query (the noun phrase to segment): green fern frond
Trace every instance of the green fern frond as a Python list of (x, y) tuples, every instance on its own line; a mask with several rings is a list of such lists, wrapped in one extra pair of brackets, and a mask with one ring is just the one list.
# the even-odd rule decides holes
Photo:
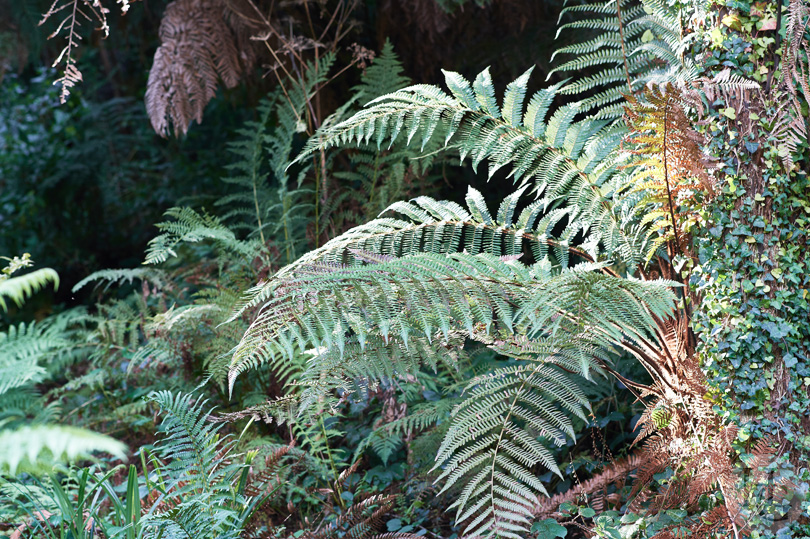
[(5, 448), (0, 454), (0, 470), (13, 475), (19, 470), (32, 471), (50, 470), (50, 464), (56, 461), (73, 461), (79, 458), (90, 458), (95, 451), (111, 454), (121, 460), (126, 459), (126, 445), (107, 436), (80, 428), (52, 425), (24, 426), (16, 429), (0, 429), (0, 447)]
[[(452, 423), (438, 452), (435, 465), (442, 470), (439, 480), (444, 480), (443, 491), (462, 481), (463, 488), (450, 508), (457, 508), (456, 521), (465, 525), (466, 534), (475, 537), (489, 532), (496, 537), (517, 537), (528, 531), (538, 494), (548, 494), (533, 469), (538, 464), (561, 476), (560, 471), (551, 452), (540, 440), (548, 440), (563, 446), (567, 437), (574, 438), (573, 427), (567, 413), (573, 413), (583, 419), (588, 404), (577, 382), (566, 371), (556, 368), (553, 361), (539, 360), (529, 364), (503, 368), (473, 380), (470, 385), (468, 398), (454, 411)], [(554, 403), (563, 402), (564, 408)]]
[(156, 446), (163, 460), (168, 462), (161, 472), (170, 479), (153, 507), (158, 506), (164, 499), (174, 507), (171, 511), (150, 514), (142, 520), (146, 537), (154, 538), (167, 536), (191, 539), (237, 538), (246, 517), (244, 510), (248, 505), (248, 500), (236, 491), (236, 483), (243, 466), (229, 461), (232, 442), (219, 436), (222, 425), (209, 422), (206, 402), (193, 396), (161, 391), (149, 393), (146, 400), (157, 403), (165, 417), (160, 427), (165, 434)]
[[(394, 259), (388, 262), (356, 266), (313, 265), (293, 278), (273, 281), (269, 289), (270, 297), (234, 352), (229, 375), (231, 385), (241, 372), (277, 357), (293, 359), (296, 349), (321, 348), (344, 352), (347, 332), (355, 334), (362, 351), (369, 336), (377, 334), (385, 341), (396, 336), (406, 347), (412, 335), (419, 335), (431, 342), (437, 335), (448, 341), (452, 332), (460, 331), (472, 338), (491, 335), (512, 335), (522, 323), (520, 333), (538, 332), (549, 319), (556, 316), (555, 331), (563, 324), (584, 323), (588, 319), (584, 313), (570, 313), (581, 308), (577, 293), (588, 293), (590, 286), (606, 276), (567, 270), (555, 278), (539, 267), (532, 270), (515, 261), (504, 262), (488, 254), (455, 254), (418, 254)], [(613, 279), (623, 291), (656, 289), (652, 297), (661, 299), (652, 304), (656, 316), (667, 316), (672, 309), (672, 297), (664, 283), (638, 283)], [(615, 300), (628, 301), (638, 309), (642, 300), (634, 296), (624, 297), (617, 291)], [(571, 287), (571, 293), (564, 296), (565, 302), (556, 301), (557, 291)], [(615, 314), (622, 310), (604, 307), (604, 314)]]
[[(594, 110), (595, 118), (614, 120), (621, 118), (623, 111), (622, 105), (625, 95), (631, 95), (639, 91), (649, 82), (670, 82), (676, 80), (692, 80), (697, 76), (694, 67), (683, 53), (689, 42), (681, 35), (680, 22), (660, 0), (611, 0), (566, 6), (562, 11), (559, 19), (572, 14), (576, 20), (560, 25), (557, 37), (564, 31), (576, 31), (578, 35), (593, 36), (560, 48), (552, 56), (552, 60), (559, 54), (572, 58), (558, 66), (549, 73), (592, 73), (578, 78), (562, 87), (561, 93), (572, 95), (590, 94), (584, 101), (583, 108)], [(587, 30), (594, 30), (596, 34), (589, 34)]]
[[(640, 261), (635, 248), (644, 237), (635, 230), (637, 223), (622, 217), (630, 217), (612, 197), (631, 184), (628, 168), (633, 158), (626, 152), (618, 151), (627, 130), (615, 123), (591, 119), (576, 120), (577, 115), (587, 110), (578, 104), (563, 106), (549, 115), (550, 107), (559, 86), (537, 92), (531, 99), (518, 123), (517, 111), (526, 74), (511, 85), (505, 108), (490, 113), (497, 105), (489, 76), (483, 73), (472, 84), (456, 73), (446, 72), (445, 76), (450, 95), (433, 86), (416, 85), (382, 97), (349, 119), (336, 124), (325, 125), (309, 142), (297, 160), (302, 160), (315, 151), (337, 146), (370, 144), (379, 148), (384, 144), (418, 144), (423, 148), (435, 138), (448, 148), (458, 152), (461, 160), (469, 156), (474, 167), (484, 160), (489, 161), (489, 174), (510, 165), (512, 178), (524, 184), (533, 181), (538, 195), (546, 201), (545, 209), (557, 207), (564, 200), (569, 212), (567, 236), (573, 238), (579, 233), (587, 233), (586, 245), (603, 248), (603, 252), (629, 256), (623, 261), (633, 272)], [(378, 219), (370, 228), (381, 224)]]
[[(609, 252), (614, 260), (624, 262), (632, 268), (642, 260), (648, 236), (625, 224), (636, 221), (634, 213), (625, 211), (626, 207), (616, 204), (617, 213), (607, 212), (598, 200), (595, 207), (579, 211), (575, 208), (554, 209), (551, 201), (543, 199), (530, 202), (517, 216), (515, 212), (525, 188), (522, 188), (502, 201), (496, 218), (492, 217), (481, 194), (471, 187), (466, 197), (467, 209), (452, 202), (438, 201), (428, 197), (419, 197), (410, 202), (397, 202), (386, 210), (402, 215), (405, 219), (381, 218), (352, 229), (280, 270), (273, 281), (261, 283), (248, 291), (229, 320), (235, 320), (248, 309), (260, 305), (271, 296), (275, 282), (295, 275), (302, 267), (316, 265), (354, 265), (364, 262), (357, 254), (364, 252), (396, 257), (424, 253), (486, 253), (496, 256), (516, 256), (528, 250), (537, 262), (566, 266), (569, 260), (607, 261)], [(589, 240), (580, 245), (574, 244), (577, 234), (588, 233)], [(562, 224), (567, 224), (558, 238), (551, 234)]]
[(387, 38), (379, 55), (375, 57), (371, 65), (365, 70), (360, 84), (353, 89), (356, 93), (360, 94), (359, 100), (363, 105), (371, 100), (381, 96), (401, 89), (409, 85), (410, 79), (403, 74), (403, 66), (394, 50), (391, 40)]
[[(554, 196), (581, 175), (587, 179), (598, 163), (592, 162), (576, 150), (598, 142), (590, 139), (605, 124), (589, 121), (574, 123), (573, 118), (579, 109), (577, 105), (564, 106), (547, 120), (548, 107), (556, 89), (545, 90), (534, 95), (525, 111), (520, 110), (529, 71), (508, 87), (504, 109), (498, 107), (491, 78), (485, 69), (472, 84), (457, 73), (445, 72), (445, 81), (452, 94), (447, 94), (437, 87), (426, 85), (416, 85), (378, 98), (348, 120), (322, 128), (295, 160), (300, 161), (316, 150), (347, 144), (374, 144), (379, 150), (386, 141), (389, 148), (403, 135), (408, 145), (415, 140), (423, 149), (434, 135), (441, 134), (440, 140), (458, 151), (462, 159), (470, 157), (474, 167), (484, 159), (490, 162), (490, 174), (508, 164), (512, 164), (514, 178), (540, 178), (549, 190), (546, 196)], [(566, 140), (571, 126), (578, 128), (578, 140)]]
[(231, 229), (225, 226), (219, 218), (208, 214), (201, 214), (190, 208), (170, 208), (165, 215), (175, 220), (165, 221), (156, 225), (162, 233), (150, 241), (147, 250), (145, 264), (158, 264), (178, 255), (175, 250), (180, 243), (196, 243), (205, 240), (213, 240), (218, 247), (251, 260), (255, 255), (258, 249), (256, 242), (248, 240), (238, 240)]
[(44, 287), (49, 283), (53, 283), (56, 289), (59, 284), (59, 278), (57, 273), (53, 269), (47, 268), (43, 268), (21, 276), (0, 279), (0, 306), (4, 311), (8, 312), (8, 305), (5, 298), (10, 298), (18, 307), (22, 305), (26, 299), (34, 294)]
[(458, 399), (446, 397), (432, 402), (423, 403), (414, 407), (406, 416), (378, 427), (359, 443), (353, 460), (357, 460), (370, 445), (385, 464), (390, 456), (401, 444), (403, 436), (413, 434), (431, 427), (441, 420), (449, 418), (451, 412), (458, 403)]
[(105, 292), (112, 285), (121, 285), (125, 283), (130, 284), (137, 279), (146, 282), (161, 290), (169, 284), (169, 280), (164, 272), (155, 268), (133, 268), (131, 269), (107, 269), (94, 272), (77, 283), (71, 290), (75, 293), (90, 283), (96, 281), (105, 281), (106, 284), (103, 289)]

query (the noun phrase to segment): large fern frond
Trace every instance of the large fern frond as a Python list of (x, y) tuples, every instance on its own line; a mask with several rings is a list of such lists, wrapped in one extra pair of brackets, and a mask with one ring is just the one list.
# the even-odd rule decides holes
[(537, 92), (524, 110), (524, 101), (530, 70), (507, 86), (503, 107), (499, 107), (488, 68), (478, 75), (472, 84), (457, 73), (445, 72), (445, 81), (452, 96), (435, 86), (417, 85), (383, 96), (369, 103), (366, 108), (345, 121), (325, 127), (311, 139), (296, 161), (300, 161), (318, 149), (348, 144), (372, 143), (381, 149), (386, 142), (389, 148), (402, 135), (408, 144), (415, 140), (424, 148), (432, 137), (441, 134), (444, 144), (456, 148), (462, 159), (470, 156), (474, 168), (485, 159), (490, 163), (489, 174), (511, 163), (515, 180), (538, 178), (540, 193), (548, 189), (547, 196), (554, 197), (579, 181), (600, 184), (608, 170), (605, 158), (621, 139), (600, 130), (608, 124), (591, 120), (574, 122), (574, 117), (580, 109), (578, 104), (564, 106), (547, 118), (557, 87)]
[[(274, 280), (259, 284), (248, 292), (231, 319), (235, 319), (247, 309), (258, 306), (268, 299), (277, 281), (292, 276), (303, 267), (314, 265), (354, 265), (367, 261), (370, 252), (384, 258), (425, 253), (486, 253), (496, 256), (516, 257), (527, 251), (538, 262), (548, 266), (566, 267), (570, 261), (621, 262), (632, 268), (642, 260), (647, 242), (647, 234), (628, 225), (636, 218), (631, 205), (616, 205), (613, 211), (604, 214), (602, 206), (592, 213), (572, 208), (557, 208), (547, 199), (533, 201), (518, 212), (525, 186), (504, 199), (493, 217), (481, 193), (471, 187), (466, 196), (467, 209), (453, 202), (438, 201), (429, 197), (419, 197), (410, 202), (397, 202), (388, 208), (403, 218), (380, 218), (352, 229), (303, 256), (277, 273)], [(578, 235), (586, 235), (587, 239), (581, 243), (577, 241)]]
[(629, 183), (631, 155), (618, 149), (627, 131), (622, 126), (592, 119), (574, 120), (582, 108), (576, 103), (562, 107), (549, 115), (551, 105), (559, 86), (537, 92), (523, 110), (529, 71), (508, 86), (502, 108), (498, 106), (491, 77), (486, 69), (471, 83), (456, 73), (446, 72), (445, 77), (452, 96), (433, 86), (418, 85), (381, 97), (347, 120), (324, 126), (309, 142), (297, 160), (302, 160), (316, 150), (337, 146), (370, 144), (379, 148), (402, 141), (424, 148), (436, 137), (442, 146), (458, 151), (461, 158), (470, 157), (474, 167), (484, 160), (488, 160), (490, 175), (502, 167), (511, 167), (511, 176), (520, 183), (534, 182), (536, 193), (545, 200), (546, 208), (555, 208), (564, 201), (569, 212), (569, 227), (572, 237), (579, 231), (587, 234), (591, 245), (603, 244), (606, 251), (624, 258), (632, 273), (638, 261), (639, 243), (644, 237), (632, 204), (626, 205), (613, 198)]
[[(458, 409), (438, 461), (447, 466), (446, 487), (462, 480), (464, 493), (459, 499), (459, 521), (468, 521), (469, 530), (490, 529), (503, 537), (523, 528), (534, 502), (532, 497), (544, 492), (531, 470), (538, 463), (557, 471), (549, 452), (526, 428), (558, 441), (574, 434), (567, 414), (579, 415), (587, 404), (569, 371), (588, 377), (610, 361), (608, 350), (650, 338), (656, 318), (671, 314), (675, 298), (664, 283), (637, 282), (585, 271), (585, 267), (551, 273), (540, 266), (527, 268), (515, 260), (504, 261), (490, 254), (412, 254), (397, 258), (362, 255), (370, 263), (352, 266), (317, 264), (301, 267), (295, 276), (277, 282), (272, 295), (236, 349), (229, 376), (232, 382), (244, 370), (265, 362), (293, 359), (300, 349), (323, 349), (314, 362), (319, 381), (333, 372), (343, 371), (346, 382), (404, 375), (425, 363), (416, 347), (398, 363), (375, 357), (377, 349), (393, 342), (407, 349), (416, 342), (445, 344), (460, 336), (483, 342), (522, 362), (473, 381), (470, 398)], [(470, 433), (468, 423), (487, 431)]]

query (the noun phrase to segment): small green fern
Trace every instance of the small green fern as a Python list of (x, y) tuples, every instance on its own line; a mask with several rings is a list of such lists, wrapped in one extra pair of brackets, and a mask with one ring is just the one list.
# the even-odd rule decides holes
[[(140, 520), (147, 538), (217, 539), (238, 537), (250, 507), (250, 500), (238, 492), (238, 485), (244, 466), (233, 461), (232, 440), (220, 437), (221, 424), (207, 422), (206, 401), (187, 395), (162, 391), (149, 393), (147, 399), (159, 405), (164, 417), (161, 429), (165, 433), (157, 446), (158, 455), (166, 462), (161, 473), (168, 481), (160, 487), (161, 494), (146, 517)], [(169, 511), (154, 511), (162, 505), (172, 507)]]

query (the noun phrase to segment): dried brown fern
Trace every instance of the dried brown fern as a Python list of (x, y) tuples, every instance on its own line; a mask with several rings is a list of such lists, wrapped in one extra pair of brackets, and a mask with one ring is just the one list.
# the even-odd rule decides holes
[(324, 523), (313, 529), (305, 531), (301, 537), (305, 539), (336, 539), (340, 537), (350, 537), (354, 539), (413, 539), (418, 536), (408, 533), (391, 533), (381, 534), (377, 532), (384, 526), (384, 518), (392, 509), (396, 499), (396, 495), (373, 495), (361, 501), (353, 503), (345, 512), (340, 513), (334, 521)]
[(540, 519), (551, 518), (558, 518), (562, 516), (558, 511), (559, 506), (564, 502), (575, 503), (581, 500), (588, 502), (589, 506), (599, 511), (598, 506), (612, 504), (620, 500), (607, 491), (609, 487), (614, 486), (619, 490), (623, 487), (631, 473), (638, 469), (644, 463), (639, 455), (631, 455), (618, 460), (605, 467), (603, 471), (591, 478), (578, 484), (567, 491), (542, 500), (535, 511), (536, 516)]
[(782, 57), (782, 78), (789, 92), (795, 96), (797, 92), (796, 85), (801, 88), (806, 100), (810, 101), (810, 39), (808, 35), (810, 24), (810, 2), (806, 0), (790, 0), (788, 8), (788, 16), (785, 40)]
[(248, 476), (244, 492), (248, 496), (258, 496), (268, 492), (273, 492), (278, 489), (282, 482), (281, 470), (283, 458), (287, 455), (294, 446), (294, 442), (286, 446), (281, 446), (269, 452), (264, 461), (264, 465), (262, 469), (257, 471), (251, 470)]
[[(639, 434), (637, 440), (644, 442), (637, 456), (642, 462), (637, 471), (628, 511), (638, 513), (655, 513), (668, 509), (683, 508), (698, 512), (699, 516), (681, 524), (679, 529), (691, 531), (690, 537), (729, 536), (739, 538), (748, 532), (745, 514), (745, 502), (752, 490), (765, 478), (765, 469), (773, 460), (777, 452), (771, 440), (761, 440), (753, 449), (746, 462), (740, 462), (732, 445), (737, 436), (738, 428), (735, 424), (724, 424), (714, 410), (712, 402), (707, 399), (704, 375), (693, 355), (681, 358), (681, 391), (677, 398), (666, 397), (654, 386), (649, 393), (659, 396), (656, 404), (645, 411), (638, 423)], [(702, 495), (721, 491), (723, 502), (706, 513), (699, 512), (699, 501)], [(674, 472), (664, 489), (652, 489), (655, 475), (668, 469)], [(786, 481), (774, 485), (771, 495), (777, 499), (786, 495), (791, 487)], [(663, 539), (677, 536), (674, 528), (661, 531), (656, 537)], [(739, 472), (748, 469), (749, 479), (745, 485), (739, 484)]]
[[(98, 23), (100, 31), (107, 37), (109, 30), (106, 17), (109, 11), (100, 0), (54, 0), (47, 12), (44, 13), (39, 23), (40, 26), (59, 14), (61, 20), (55, 31), (49, 35), (47, 39), (52, 39), (67, 30), (67, 42), (51, 67), (55, 67), (64, 62), (64, 70), (61, 77), (54, 82), (61, 85), (60, 99), (61, 103), (65, 103), (70, 93), (70, 89), (82, 80), (82, 74), (76, 66), (75, 51), (82, 38), (79, 32), (83, 21)], [(130, 0), (119, 0), (122, 12), (127, 13), (130, 4)]]
[(228, 88), (236, 86), (245, 71), (252, 67), (256, 57), (248, 40), (252, 28), (244, 17), (232, 10), (231, 3), (221, 0), (174, 0), (167, 7), (162, 19), (159, 32), (161, 43), (155, 54), (148, 80), (145, 99), (147, 111), (155, 131), (165, 137), (173, 127), (176, 136), (185, 134), (191, 121), (201, 122), (204, 108), (215, 95), (219, 80)]

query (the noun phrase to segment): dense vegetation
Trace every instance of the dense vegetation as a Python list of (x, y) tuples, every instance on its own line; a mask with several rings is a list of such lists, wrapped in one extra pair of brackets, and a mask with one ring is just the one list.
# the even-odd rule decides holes
[(0, 455), (0, 535), (21, 538), (189, 538), (640, 537), (810, 537), (810, 263), (810, 147), (807, 141), (810, 89), (810, 3), (806, 0), (617, 0), (537, 3), (529, 0), (309, 1), (220, 0), (0, 2), (0, 161)]

